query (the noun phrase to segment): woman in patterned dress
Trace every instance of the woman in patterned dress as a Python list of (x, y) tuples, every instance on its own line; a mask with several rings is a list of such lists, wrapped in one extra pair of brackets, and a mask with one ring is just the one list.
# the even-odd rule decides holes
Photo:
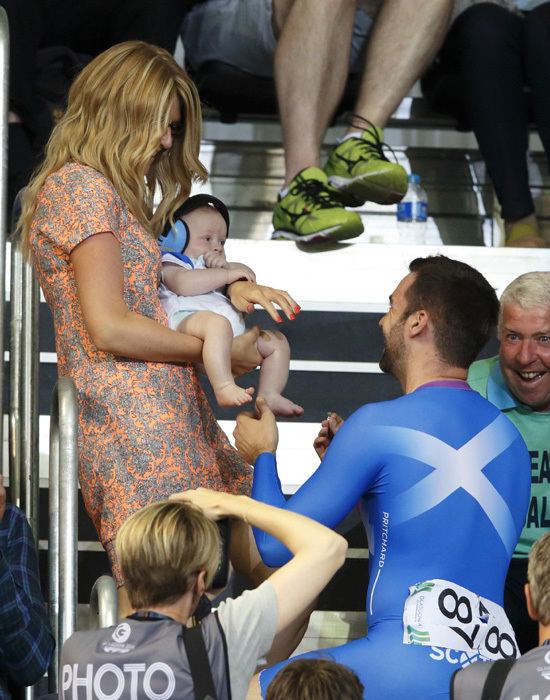
[[(235, 493), (248, 493), (251, 483), (250, 468), (231, 447), (212, 414), (191, 363), (201, 361), (201, 341), (169, 329), (157, 295), (161, 260), (153, 231), (160, 231), (175, 209), (188, 197), (192, 180), (205, 180), (207, 173), (198, 159), (201, 127), (200, 105), (195, 86), (166, 50), (141, 42), (133, 41), (113, 46), (93, 60), (77, 77), (69, 93), (67, 109), (52, 133), (43, 163), (25, 191), (20, 229), (54, 320), (59, 375), (72, 376), (78, 391), (80, 481), (84, 502), (108, 554), (117, 584), (122, 588), (121, 607), (126, 612), (126, 599), (113, 545), (118, 528), (130, 514), (152, 501), (160, 500), (177, 491), (203, 486)], [(258, 302), (275, 318), (274, 302), (290, 317), (297, 305), (287, 293), (240, 280), (227, 289), (233, 305), (245, 312)], [(235, 340), (232, 358), (235, 372), (248, 371), (260, 362), (255, 343), (259, 331), (254, 328)], [(248, 527), (234, 532), (232, 558), (237, 568), (264, 576), (257, 552), (250, 553)], [(154, 211), (152, 198), (156, 187), (161, 191), (161, 201)]]

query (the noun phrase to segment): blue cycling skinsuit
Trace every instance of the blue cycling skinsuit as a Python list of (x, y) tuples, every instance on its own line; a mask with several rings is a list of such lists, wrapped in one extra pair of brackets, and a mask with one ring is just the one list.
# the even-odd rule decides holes
[[(359, 503), (369, 542), (369, 584), (366, 604), (368, 636), (333, 649), (310, 653), (304, 656), (328, 655), (355, 670), (364, 685), (368, 700), (444, 700), (449, 697), (450, 678), (455, 670), (480, 658), (479, 651), (467, 652), (449, 648), (403, 644), (403, 609), (411, 585), (435, 579), (447, 580), (501, 606), (506, 572), (525, 519), (529, 498), (531, 461), (519, 432), (500, 411), (461, 381), (441, 381), (426, 384), (407, 395), (392, 401), (365, 405), (349, 417), (336, 434), (317, 471), (288, 501), (284, 500), (273, 454), (263, 453), (257, 459), (254, 471), (253, 498), (303, 514), (333, 528)], [(269, 566), (279, 566), (289, 560), (290, 552), (276, 540), (261, 531), (254, 531), (261, 556)], [(262, 694), (283, 663), (260, 673)]]

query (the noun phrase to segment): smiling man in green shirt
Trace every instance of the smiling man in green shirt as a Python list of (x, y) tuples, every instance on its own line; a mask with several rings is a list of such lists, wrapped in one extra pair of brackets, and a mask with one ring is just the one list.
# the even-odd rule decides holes
[(498, 332), (501, 347), (498, 356), (473, 363), (467, 376), (470, 385), (494, 404), (516, 425), (525, 440), (531, 456), (531, 499), (525, 525), (514, 553), (506, 581), (505, 598), (505, 609), (516, 633), (517, 641), (522, 653), (538, 645), (537, 625), (528, 617), (522, 589), (527, 580), (527, 558), (532, 545), (542, 534), (550, 529), (550, 272), (532, 272), (519, 276), (502, 293)]

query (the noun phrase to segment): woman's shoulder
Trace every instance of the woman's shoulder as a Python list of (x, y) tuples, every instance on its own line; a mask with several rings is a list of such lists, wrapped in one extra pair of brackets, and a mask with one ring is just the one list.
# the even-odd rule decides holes
[(109, 179), (103, 174), (90, 166), (81, 163), (73, 162), (68, 162), (47, 177), (44, 184), (44, 188), (75, 185), (83, 188), (88, 187), (99, 187), (112, 190), (114, 189), (113, 185)]
[(91, 167), (80, 163), (68, 162), (47, 177), (39, 194), (39, 204), (63, 205), (71, 208), (82, 202), (103, 201), (107, 207), (116, 207), (119, 197), (111, 181), (103, 174)]

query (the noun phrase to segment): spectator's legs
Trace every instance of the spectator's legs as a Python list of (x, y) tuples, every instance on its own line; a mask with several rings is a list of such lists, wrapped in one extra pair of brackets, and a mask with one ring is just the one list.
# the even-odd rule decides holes
[(325, 130), (341, 97), (347, 77), (355, 11), (356, 0), (273, 0), (272, 20), (274, 32), (278, 39), (274, 60), (274, 73), (283, 134), (285, 158), (285, 182), (273, 214), (274, 237), (308, 242), (326, 239), (339, 240), (357, 237), (364, 227), (358, 214), (347, 211), (335, 197), (334, 191), (329, 187), (327, 175), (319, 168), (320, 147)]
[(524, 95), (523, 48), (523, 19), (494, 4), (482, 3), (467, 10), (457, 20), (448, 39), (454, 44), (457, 57), (467, 114), (494, 185), (505, 222), (507, 242), (512, 245), (539, 244), (538, 231), (534, 217), (534, 207), (529, 188), (526, 155), (528, 147), (528, 118)]
[[(433, 59), (445, 36), (453, 0), (385, 0), (377, 16), (368, 45), (365, 72), (355, 109), (356, 113), (367, 119), (378, 127), (383, 129), (397, 107), (415, 82)], [(355, 128), (364, 128), (364, 124), (358, 123)]]
[(547, 159), (550, 164), (550, 92), (549, 88), (550, 76), (550, 2), (546, 2), (527, 14), (525, 21), (525, 37), (524, 44), (527, 81), (532, 91), (534, 114), (538, 130), (545, 149)]
[(339, 190), (342, 201), (355, 207), (368, 200), (384, 204), (400, 201), (407, 189), (407, 175), (402, 167), (388, 160), (383, 151), (383, 128), (401, 101), (435, 55), (445, 35), (453, 0), (385, 0), (377, 16), (368, 44), (365, 70), (359, 94), (347, 133), (349, 138), (334, 149), (325, 168), (331, 184)]
[(274, 63), (275, 77), (285, 153), (285, 186), (304, 168), (319, 165), (319, 152), (324, 133), (341, 97), (347, 80), (351, 42), (356, 4), (354, 0), (273, 0), (273, 16), (274, 30), (278, 40)]

